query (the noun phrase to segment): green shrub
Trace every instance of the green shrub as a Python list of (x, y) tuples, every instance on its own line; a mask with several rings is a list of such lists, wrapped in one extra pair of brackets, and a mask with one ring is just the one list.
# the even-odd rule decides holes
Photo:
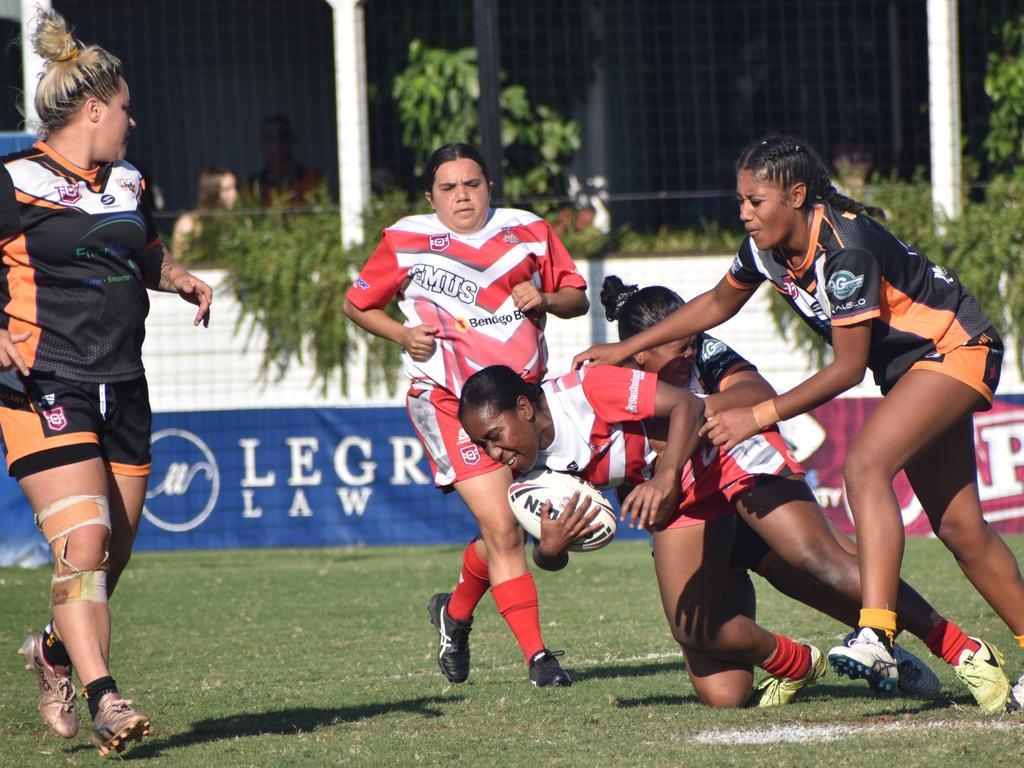
[[(427, 48), (417, 39), (409, 45), (409, 65), (395, 79), (392, 91), (402, 124), (402, 143), (415, 154), (415, 174), (420, 175), (431, 151), (444, 144), (454, 142), (480, 143), (478, 103), (479, 95), (475, 48), (465, 48), (455, 51)], [(575, 121), (562, 118), (555, 110), (545, 105), (532, 105), (524, 86), (512, 84), (503, 87), (500, 96), (504, 197), (509, 200), (551, 197), (564, 194), (562, 172), (580, 145), (581, 128)], [(531, 206), (536, 213), (543, 215), (552, 211), (553, 203), (542, 200)]]
[[(341, 245), (339, 212), (323, 188), (302, 210), (291, 209), (279, 199), (267, 211), (252, 210), (206, 217), (186, 261), (220, 266), (228, 270), (228, 286), (243, 310), (237, 331), (249, 331), (248, 344), (256, 326), (266, 331), (261, 381), (280, 379), (292, 362), (309, 360), (315, 372), (315, 382), (324, 394), (335, 383), (346, 393), (349, 387), (348, 369), (359, 343), (367, 343), (368, 357), (364, 382), (367, 387), (384, 385), (389, 392), (395, 392), (401, 350), (397, 345), (365, 333), (346, 318), (341, 308), (346, 292), (378, 241), (377, 233), (404, 215), (413, 211), (401, 192), (374, 200), (364, 217), (366, 243), (345, 249)], [(387, 311), (398, 319), (397, 309), (392, 303)]]

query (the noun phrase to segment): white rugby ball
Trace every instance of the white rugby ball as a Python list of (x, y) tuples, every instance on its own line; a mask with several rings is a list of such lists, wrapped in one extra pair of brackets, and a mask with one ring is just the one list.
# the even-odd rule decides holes
[(539, 539), (541, 534), (540, 509), (546, 501), (550, 501), (552, 506), (551, 516), (555, 519), (561, 514), (567, 501), (575, 492), (579, 492), (579, 504), (588, 497), (591, 501), (588, 514), (594, 509), (599, 510), (593, 522), (601, 527), (593, 533), (576, 541), (568, 547), (573, 551), (589, 551), (605, 547), (615, 535), (617, 526), (615, 514), (610, 502), (598, 488), (570, 474), (543, 469), (528, 472), (513, 482), (508, 491), (509, 504), (518, 522), (534, 538)]

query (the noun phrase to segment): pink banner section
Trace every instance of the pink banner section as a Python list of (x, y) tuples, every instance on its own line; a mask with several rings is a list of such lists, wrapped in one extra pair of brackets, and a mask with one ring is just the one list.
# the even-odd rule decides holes
[[(876, 398), (844, 398), (830, 402), (810, 414), (783, 425), (783, 431), (807, 471), (809, 481), (825, 514), (846, 531), (853, 532), (853, 525), (843, 486), (842, 465), (848, 447), (862, 424), (881, 401)], [(986, 520), (1000, 532), (1024, 532), (1024, 404), (998, 399), (990, 411), (974, 415), (974, 425), (980, 496)], [(928, 519), (902, 471), (893, 483), (901, 507), (905, 529), (909, 535), (929, 535), (931, 531)]]

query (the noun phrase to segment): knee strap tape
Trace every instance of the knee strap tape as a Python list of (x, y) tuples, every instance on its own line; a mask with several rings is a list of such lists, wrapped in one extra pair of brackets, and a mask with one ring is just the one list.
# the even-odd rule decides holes
[(101, 525), (110, 530), (111, 526), (109, 503), (105, 497), (94, 495), (80, 495), (63, 498), (47, 506), (36, 515), (36, 524), (50, 545), (55, 558), (54, 573), (51, 582), (51, 605), (57, 605), (76, 602), (107, 602), (106, 579), (109, 553), (104, 552), (103, 560), (95, 569), (81, 570), (66, 559), (67, 540), (71, 533), (86, 526)]

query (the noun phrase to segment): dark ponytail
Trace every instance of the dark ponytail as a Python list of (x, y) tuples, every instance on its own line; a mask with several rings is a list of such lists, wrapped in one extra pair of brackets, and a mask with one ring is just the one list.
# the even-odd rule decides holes
[(666, 317), (684, 304), (684, 300), (673, 291), (663, 286), (651, 286), (640, 289), (635, 285), (626, 285), (618, 276), (610, 275), (604, 279), (601, 291), (601, 298), (607, 320), (618, 323), (618, 334), (621, 341), (650, 327)]
[(826, 202), (839, 212), (866, 213), (877, 218), (884, 218), (884, 212), (876, 207), (868, 206), (841, 193), (837, 190), (818, 154), (804, 141), (788, 136), (769, 136), (753, 142), (743, 149), (736, 163), (736, 172), (749, 171), (760, 179), (776, 183), (783, 189), (787, 189), (795, 183), (802, 182), (807, 186), (807, 196), (802, 209), (809, 209), (820, 201)]

